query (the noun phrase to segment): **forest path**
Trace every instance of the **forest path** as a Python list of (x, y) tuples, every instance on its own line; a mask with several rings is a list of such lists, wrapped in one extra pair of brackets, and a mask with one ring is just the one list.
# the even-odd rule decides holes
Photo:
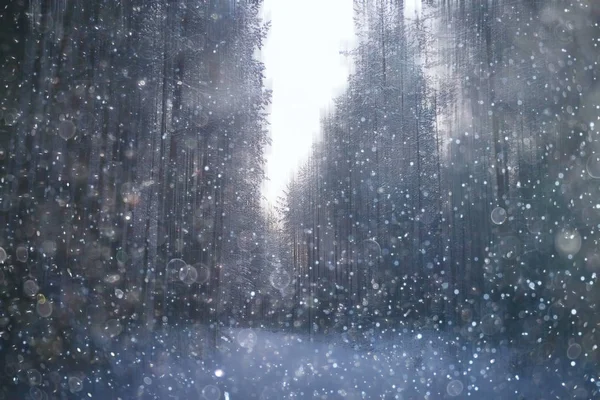
[[(432, 399), (461, 398), (469, 391), (478, 393), (480, 398), (497, 395), (498, 387), (489, 383), (509, 385), (523, 394), (527, 391), (527, 382), (515, 378), (509, 371), (509, 350), (500, 348), (494, 353), (482, 354), (469, 360), (458, 361), (449, 351), (448, 338), (432, 332), (385, 332), (372, 336), (367, 332), (359, 335), (350, 333), (317, 334), (313, 336), (244, 328), (224, 330), (216, 359), (210, 362), (188, 349), (189, 344), (199, 344), (192, 336), (188, 343), (182, 340), (188, 334), (178, 335), (171, 332), (159, 341), (162, 349), (177, 347), (179, 351), (156, 357), (152, 367), (145, 375), (137, 378), (141, 382), (133, 382), (132, 388), (143, 387), (144, 393), (161, 399), (198, 397), (210, 400), (227, 399), (361, 399), (426, 398), (428, 392)], [(467, 368), (471, 371), (467, 380), (463, 373)], [(472, 376), (484, 374), (481, 380)]]

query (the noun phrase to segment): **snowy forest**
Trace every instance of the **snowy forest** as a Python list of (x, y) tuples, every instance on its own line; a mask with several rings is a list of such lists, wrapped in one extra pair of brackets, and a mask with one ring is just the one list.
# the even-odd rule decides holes
[[(345, 90), (323, 114), (318, 138), (274, 206), (266, 204), (262, 190), (270, 141), (269, 114), (272, 92), (265, 83), (265, 66), (259, 57), (271, 25), (261, 14), (262, 0), (0, 0), (0, 399), (259, 399), (594, 399), (600, 397), (600, 122), (600, 1), (589, 0), (353, 0), (356, 45), (345, 53), (353, 67)], [(420, 13), (405, 13), (407, 1), (420, 3)]]

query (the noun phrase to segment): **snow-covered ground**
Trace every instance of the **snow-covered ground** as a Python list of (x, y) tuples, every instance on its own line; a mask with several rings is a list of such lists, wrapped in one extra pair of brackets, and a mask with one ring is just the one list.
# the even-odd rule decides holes
[(494, 344), (494, 338), (475, 334), (468, 340), (461, 336), (424, 330), (364, 328), (335, 333), (313, 335), (244, 328), (224, 329), (219, 332), (218, 348), (214, 351), (214, 332), (201, 323), (184, 327), (156, 327), (151, 333), (129, 327), (111, 338), (105, 337), (92, 343), (73, 343), (81, 361), (55, 364), (37, 370), (18, 363), (5, 366), (4, 371), (17, 368), (21, 371), (15, 375), (14, 386), (1, 393), (7, 399), (145, 399), (254, 400), (315, 399), (507, 399), (599, 399), (598, 365), (585, 360), (583, 346), (578, 348), (578, 354), (572, 354), (571, 346), (566, 354), (550, 343), (529, 343), (522, 352), (503, 341)]
[[(122, 399), (136, 398), (149, 399), (258, 399), (262, 400), (305, 399), (538, 399), (594, 398), (595, 384), (573, 385), (573, 377), (555, 362), (555, 368), (539, 365), (525, 368), (520, 377), (513, 366), (517, 353), (503, 346), (478, 348), (432, 332), (390, 331), (367, 331), (360, 335), (351, 332), (316, 336), (280, 333), (257, 329), (232, 329), (221, 332), (219, 351), (209, 356), (203, 348), (209, 332), (200, 328), (192, 328), (176, 332), (173, 328), (157, 336), (148, 351), (126, 347), (116, 350), (113, 377), (106, 376), (118, 390), (113, 391), (89, 377), (79, 393), (83, 399), (88, 391), (93, 398), (108, 398), (106, 393), (118, 394)], [(587, 378), (575, 375), (582, 382)], [(124, 390), (123, 380), (129, 386)]]

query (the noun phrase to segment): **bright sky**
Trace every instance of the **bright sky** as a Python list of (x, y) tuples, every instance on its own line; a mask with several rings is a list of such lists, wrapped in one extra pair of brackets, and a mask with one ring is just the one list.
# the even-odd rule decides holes
[[(266, 86), (274, 91), (269, 119), (272, 145), (267, 151), (267, 181), (263, 194), (272, 206), (285, 189), (292, 175), (307, 157), (319, 129), (321, 114), (332, 105), (332, 100), (343, 92), (351, 69), (351, 58), (341, 55), (340, 51), (351, 50), (354, 44), (353, 0), (263, 0), (263, 19), (271, 22), (272, 26), (261, 55), (266, 67)], [(415, 12), (420, 13), (421, 0), (410, 0), (405, 3), (406, 17), (414, 18)]]
[(270, 117), (272, 145), (267, 154), (267, 181), (264, 193), (270, 203), (275, 204), (277, 197), (281, 195), (294, 171), (308, 155), (315, 136), (318, 132), (321, 114), (344, 89), (350, 70), (351, 60), (340, 54), (340, 51), (351, 49), (354, 41), (353, 10), (353, 0), (264, 0), (264, 20), (271, 20), (272, 26), (261, 55), (266, 67), (266, 86), (273, 90), (273, 96)]

